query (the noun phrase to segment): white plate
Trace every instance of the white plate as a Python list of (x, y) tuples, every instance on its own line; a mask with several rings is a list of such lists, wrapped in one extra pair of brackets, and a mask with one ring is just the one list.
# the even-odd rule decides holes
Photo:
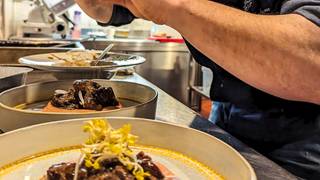
[[(183, 180), (188, 179), (192, 180), (213, 179), (217, 178), (216, 173), (225, 179), (236, 180), (256, 180), (255, 174), (252, 168), (246, 160), (238, 153), (229, 146), (217, 139), (204, 133), (188, 128), (151, 120), (127, 118), (108, 118), (109, 123), (115, 128), (118, 128), (125, 124), (132, 124), (133, 134), (139, 136), (139, 146), (136, 151), (142, 150), (151, 155), (154, 160), (164, 165), (174, 173), (178, 178)], [(86, 138), (86, 134), (80, 130), (84, 122), (91, 119), (79, 119), (77, 120), (63, 121), (38, 125), (14, 131), (0, 136), (0, 143), (2, 147), (0, 155), (0, 179), (27, 179), (34, 180), (38, 179), (45, 174), (48, 167), (55, 163), (72, 161), (76, 161), (79, 153), (75, 147), (83, 142)]]
[[(63, 65), (62, 60), (52, 59), (52, 54), (53, 54), (61, 58), (70, 56), (66, 53), (62, 53), (39, 54), (23, 57), (19, 59), (19, 63), (25, 65), (38, 69), (42, 70), (51, 71), (77, 72), (82, 71), (94, 71), (101, 70), (106, 71), (104, 70), (112, 71), (129, 68), (138, 65), (142, 64), (146, 61), (144, 57), (139, 56), (135, 55), (116, 53), (108, 53), (108, 58), (112, 58), (107, 62), (110, 63), (106, 65), (88, 66), (67, 66)], [(102, 51), (97, 51), (98, 54)], [(83, 53), (81, 52), (76, 52), (79, 53)]]

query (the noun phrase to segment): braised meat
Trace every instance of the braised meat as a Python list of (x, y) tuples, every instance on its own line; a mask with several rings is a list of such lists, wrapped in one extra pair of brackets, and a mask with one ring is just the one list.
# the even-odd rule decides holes
[(51, 101), (51, 102), (53, 106), (68, 109), (79, 109), (80, 107), (79, 101), (75, 98), (75, 91), (72, 89), (71, 89), (67, 92), (56, 92)]
[[(74, 163), (60, 163), (62, 164), (58, 164), (51, 166), (47, 172), (47, 180), (73, 180), (75, 167), (77, 165)], [(80, 180), (84, 180), (87, 176), (87, 174), (86, 169), (82, 168), (79, 170), (78, 179)]]
[(63, 93), (55, 93), (51, 101), (52, 105), (56, 107), (68, 109), (84, 109), (101, 111), (103, 108), (111, 106), (118, 106), (119, 102), (117, 99), (113, 90), (111, 87), (106, 88), (93, 81), (89, 80), (78, 80), (73, 83), (73, 89), (71, 89), (67, 92)]
[(152, 162), (152, 158), (144, 153), (142, 150), (141, 152), (136, 155), (138, 162), (146, 172), (148, 172), (154, 177), (158, 179), (163, 179), (164, 177), (164, 176), (159, 168)]
[[(100, 163), (102, 167), (98, 170), (91, 168), (87, 168), (83, 163), (80, 167), (78, 176), (78, 180), (135, 180), (135, 178), (131, 171), (127, 170), (127, 168), (121, 164), (121, 162), (116, 158), (105, 160)], [(46, 180), (73, 180), (75, 171), (76, 163), (60, 163), (62, 164), (57, 164), (50, 167), (47, 172)], [(140, 152), (137, 157), (140, 162), (139, 164), (143, 167), (144, 170), (150, 174), (150, 176), (145, 178), (148, 180), (160, 180), (164, 179), (164, 175), (162, 174), (160, 170), (152, 161), (151, 157), (147, 156), (144, 152)]]

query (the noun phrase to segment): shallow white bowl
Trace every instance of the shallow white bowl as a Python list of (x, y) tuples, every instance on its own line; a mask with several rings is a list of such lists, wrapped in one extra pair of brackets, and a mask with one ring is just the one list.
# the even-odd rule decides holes
[[(157, 121), (144, 119), (126, 118), (108, 118), (108, 122), (115, 128), (119, 128), (125, 124), (132, 124), (132, 133), (140, 137), (138, 143), (140, 145), (156, 147), (180, 153), (201, 163), (220, 174), (226, 179), (235, 180), (256, 180), (256, 176), (252, 168), (246, 160), (236, 151), (228, 145), (214, 137), (193, 129)], [(17, 130), (0, 136), (1, 151), (0, 156), (0, 175), (1, 173), (1, 168), (11, 163), (33, 155), (54, 150), (55, 149), (79, 145), (86, 139), (87, 135), (81, 131), (84, 122), (92, 119), (80, 119), (55, 122), (37, 125)], [(22, 172), (28, 174), (32, 178), (32, 174), (41, 173), (45, 174), (45, 172), (32, 172), (37, 170), (29, 165)]]

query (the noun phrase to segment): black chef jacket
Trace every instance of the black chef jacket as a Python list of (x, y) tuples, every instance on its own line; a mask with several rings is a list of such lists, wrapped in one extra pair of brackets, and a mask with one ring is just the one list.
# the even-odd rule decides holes
[[(310, 179), (315, 178), (320, 178), (320, 106), (309, 103), (291, 101), (282, 99), (261, 91), (247, 84), (223, 69), (195, 48), (190, 43), (186, 42), (187, 46), (197, 62), (202, 65), (211, 69), (214, 76), (210, 91), (211, 99), (216, 102), (218, 111), (216, 110), (217, 124), (229, 132), (266, 155), (296, 175)], [(243, 10), (252, 13), (271, 15), (294, 13), (300, 14), (312, 22), (320, 26), (320, 0), (216, 0), (217, 2)], [(135, 18), (130, 11), (120, 6), (115, 5), (111, 19), (107, 25), (113, 25), (117, 26), (129, 23)], [(320, 38), (320, 35), (315, 35), (315, 38)]]

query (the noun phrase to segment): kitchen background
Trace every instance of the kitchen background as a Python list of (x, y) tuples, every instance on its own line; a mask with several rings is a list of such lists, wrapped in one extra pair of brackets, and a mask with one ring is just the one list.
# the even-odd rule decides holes
[[(181, 35), (173, 29), (164, 25), (157, 25), (151, 22), (140, 19), (134, 20), (131, 24), (119, 27), (101, 27), (93, 20), (80, 10), (82, 9), (75, 5), (68, 10), (69, 18), (74, 21), (78, 21), (77, 29), (80, 34), (67, 32), (67, 39), (62, 41), (74, 41), (91, 34), (100, 37), (94, 41), (89, 40), (82, 42), (82, 46), (87, 49), (104, 49), (108, 43), (113, 43), (117, 45), (112, 51), (136, 54), (141, 55), (147, 58), (147, 62), (135, 69), (136, 72), (162, 89), (183, 103), (200, 112), (207, 117), (210, 111), (211, 103), (208, 99), (209, 93), (209, 88), (212, 78), (211, 72), (206, 68), (201, 67), (195, 63), (184, 43), (182, 43)], [(37, 17), (35, 21), (39, 21), (39, 19), (50, 19), (50, 17), (41, 17), (46, 15), (45, 13), (37, 14), (31, 13), (41, 2), (38, 0), (0, 0), (1, 16), (0, 23), (1, 31), (0, 38), (4, 41), (21, 41), (30, 40), (30, 37), (25, 36), (25, 31), (30, 31), (29, 25), (25, 25), (29, 17)], [(53, 47), (34, 47), (26, 49), (10, 47), (10, 51), (5, 47), (0, 47), (0, 57), (3, 57), (0, 64), (16, 64), (18, 58), (26, 55), (38, 53), (43, 53), (55, 51), (64, 51), (74, 47), (57, 48)], [(178, 41), (163, 43), (148, 39), (152, 35), (160, 36)], [(39, 41), (45, 38), (32, 38), (33, 41)], [(82, 13), (77, 15), (78, 19), (74, 17), (77, 11)], [(56, 39), (50, 39), (56, 41), (60, 36), (52, 36)]]

